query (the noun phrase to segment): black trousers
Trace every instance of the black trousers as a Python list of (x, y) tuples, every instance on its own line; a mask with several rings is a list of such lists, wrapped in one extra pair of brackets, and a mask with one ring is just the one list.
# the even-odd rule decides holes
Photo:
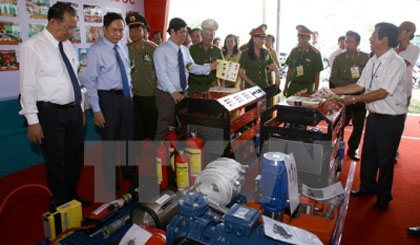
[(44, 136), (41, 146), (42, 151), (45, 158), (47, 183), (48, 187), (51, 191), (57, 205), (63, 204), (75, 198), (77, 194), (77, 186), (84, 157), (84, 133), (82, 111), (80, 106), (65, 109), (42, 105), (38, 104), (38, 115)]
[[(400, 141), (404, 126), (405, 114), (395, 116), (372, 113), (368, 116), (365, 133), (360, 172), (360, 180), (361, 182), (360, 189), (364, 191), (377, 191), (377, 195), (378, 201), (384, 202), (388, 202), (392, 200), (392, 196), (391, 191), (393, 182), (394, 162), (396, 151)], [(379, 176), (377, 177), (379, 169)]]
[(100, 129), (99, 130), (101, 136), (103, 141), (112, 140), (134, 140), (134, 122), (133, 105), (131, 99), (120, 94), (103, 91), (98, 91), (99, 100), (99, 104), (105, 120), (105, 127)]
[[(156, 105), (158, 112), (158, 116), (157, 129), (156, 133), (155, 140), (163, 140), (167, 134), (169, 130), (169, 126), (176, 126), (176, 114), (178, 110), (183, 108), (186, 104), (186, 99), (181, 100), (176, 105), (172, 97), (169, 93), (156, 89)], [(185, 93), (180, 93), (185, 96), (188, 94), (184, 92)]]
[(134, 118), (135, 136), (135, 140), (143, 140), (149, 138), (154, 139), (156, 133), (157, 125), (158, 114), (156, 106), (156, 96), (133, 96), (134, 108)]
[[(132, 159), (128, 146), (130, 141), (134, 140), (134, 117), (133, 106), (131, 98), (126, 97), (120, 93), (116, 93), (105, 91), (98, 91), (99, 100), (99, 104), (105, 120), (105, 128), (98, 128), (102, 139), (102, 157), (104, 176), (105, 182), (109, 188), (113, 188), (114, 186), (110, 180), (110, 176), (115, 176), (115, 165), (127, 166)], [(125, 175), (134, 175), (136, 174), (131, 172), (135, 171), (135, 167), (125, 167), (123, 170)]]
[(353, 128), (351, 135), (348, 141), (348, 151), (353, 153), (354, 152), (358, 149), (360, 142), (362, 134), (365, 121), (366, 111), (365, 107), (365, 103), (356, 103), (356, 104), (348, 106), (346, 109), (346, 119), (345, 123), (346, 127), (349, 123), (351, 119), (352, 120)]

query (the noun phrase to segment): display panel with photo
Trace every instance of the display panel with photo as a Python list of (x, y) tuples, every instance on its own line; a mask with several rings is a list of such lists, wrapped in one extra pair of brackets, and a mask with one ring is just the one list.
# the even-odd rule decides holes
[(18, 9), (17, 0), (0, 0), (0, 16), (18, 17), (19, 16)]
[(0, 45), (16, 45), (22, 41), (20, 28), (19, 23), (15, 22), (0, 22)]
[(47, 16), (50, 5), (50, 0), (25, 0), (26, 4), (26, 9), (28, 13), (30, 18), (35, 19), (47, 19)]
[(102, 11), (101, 7), (94, 5), (83, 5), (84, 9), (84, 21), (88, 23), (102, 23)]
[(73, 34), (69, 37), (70, 42), (74, 43), (75, 44), (79, 44), (81, 43), (81, 39), (80, 28), (79, 26), (77, 27), (73, 30)]
[(81, 67), (86, 67), (87, 65), (87, 58), (88, 48), (79, 48), (78, 51), (79, 62)]
[(100, 38), (103, 36), (103, 29), (102, 27), (94, 26), (85, 26), (86, 36), (86, 42), (89, 43), (94, 43)]
[(45, 24), (31, 23), (33, 24), (29, 24), (29, 29), (28, 36), (31, 37), (36, 34), (42, 31), (46, 26)]
[(5, 71), (9, 71), (18, 70), (19, 68), (19, 64), (17, 60), (16, 50), (0, 50), (0, 72)]

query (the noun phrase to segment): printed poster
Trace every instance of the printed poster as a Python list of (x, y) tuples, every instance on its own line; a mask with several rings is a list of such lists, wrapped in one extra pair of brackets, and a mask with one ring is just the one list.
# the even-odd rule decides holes
[(83, 5), (84, 9), (84, 21), (88, 23), (102, 23), (102, 10), (100, 6), (92, 5)]
[(19, 23), (15, 22), (6, 22), (0, 21), (0, 45), (16, 45), (21, 42), (22, 42), (20, 27)]
[(82, 67), (86, 67), (87, 65), (87, 58), (88, 48), (78, 48), (78, 54), (79, 62), (81, 66)]
[(19, 16), (18, 9), (17, 0), (0, 0), (0, 16), (14, 17), (18, 17)]
[(47, 16), (50, 5), (50, 0), (25, 0), (26, 4), (26, 9), (30, 18), (35, 19), (47, 19)]
[(0, 72), (7, 71), (19, 70), (19, 64), (17, 60), (16, 50), (0, 50)]
[(36, 34), (42, 31), (46, 26), (45, 24), (31, 23), (29, 25), (29, 29), (28, 36), (31, 37)]
[(69, 37), (70, 42), (74, 44), (79, 44), (81, 43), (81, 39), (80, 28), (79, 26), (77, 27), (73, 30), (73, 34)]
[(103, 36), (103, 29), (102, 27), (94, 26), (85, 26), (86, 36), (86, 43), (94, 43), (100, 38)]

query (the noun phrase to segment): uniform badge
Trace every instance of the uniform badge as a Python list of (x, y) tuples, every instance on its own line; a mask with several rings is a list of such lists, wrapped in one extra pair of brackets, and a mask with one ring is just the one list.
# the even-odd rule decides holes
[(143, 58), (144, 61), (146, 62), (150, 62), (151, 60), (151, 59), (150, 55), (146, 53)]

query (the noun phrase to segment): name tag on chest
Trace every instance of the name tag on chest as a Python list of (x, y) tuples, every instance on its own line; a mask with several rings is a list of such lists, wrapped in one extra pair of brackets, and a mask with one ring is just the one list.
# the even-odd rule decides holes
[(350, 68), (351, 74), (352, 79), (359, 78), (360, 76), (359, 68), (356, 66)]
[(304, 75), (304, 70), (302, 65), (296, 67), (297, 75), (295, 76), (299, 77)]

